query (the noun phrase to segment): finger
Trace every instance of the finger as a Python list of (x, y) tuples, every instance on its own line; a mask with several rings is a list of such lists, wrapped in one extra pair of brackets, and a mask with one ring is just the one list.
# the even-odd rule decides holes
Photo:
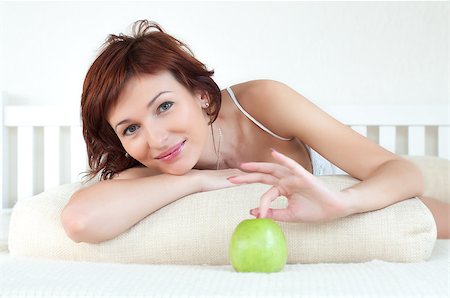
[(254, 208), (250, 210), (250, 214), (258, 218), (259, 218), (260, 213), (259, 208)]
[(278, 178), (282, 178), (281, 177), (289, 174), (289, 171), (282, 165), (276, 163), (258, 162), (250, 162), (246, 163), (242, 163), (240, 166), (241, 169), (246, 172), (257, 172), (262, 173), (269, 174)]
[(271, 202), (280, 196), (280, 192), (278, 188), (274, 186), (270, 188), (267, 192), (263, 194), (260, 200), (260, 217), (262, 218), (266, 217), (267, 211), (270, 207)]
[[(266, 214), (266, 218), (270, 218), (276, 221), (287, 222), (298, 222), (298, 221), (293, 215), (290, 211), (289, 209), (277, 209), (269, 208)], [(260, 208), (255, 208), (250, 210), (250, 214), (258, 218), (260, 218)]]
[[(260, 208), (258, 207), (256, 208), (254, 208), (250, 210), (250, 214), (256, 217), (256, 218), (260, 218), (261, 217), (260, 214)], [(269, 214), (270, 210), (270, 207), (266, 215), (267, 216)]]
[(266, 217), (269, 217), (276, 221), (287, 222), (298, 222), (298, 220), (293, 216), (292, 212), (288, 209), (270, 209), (268, 212), (268, 216)]
[(302, 173), (309, 172), (305, 169), (299, 163), (274, 149), (272, 149), (272, 155), (277, 162), (282, 165), (291, 170), (291, 171), (298, 172)]
[(230, 181), (235, 184), (243, 184), (258, 183), (262, 183), (270, 185), (273, 185), (278, 183), (278, 178), (268, 174), (258, 173), (251, 173), (249, 174), (239, 175), (226, 178)]

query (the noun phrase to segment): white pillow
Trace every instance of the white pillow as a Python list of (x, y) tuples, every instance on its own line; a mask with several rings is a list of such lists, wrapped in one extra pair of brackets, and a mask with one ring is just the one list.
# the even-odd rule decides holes
[[(60, 222), (60, 213), (72, 194), (81, 184), (68, 184), (45, 192), (29, 199), (18, 202), (14, 208), (10, 224), (9, 247), (11, 255), (39, 257), (57, 259), (102, 262), (169, 264), (207, 264), (218, 265), (229, 264), (227, 249), (232, 232), (240, 221), (251, 217), (248, 210), (258, 205), (260, 196), (270, 186), (260, 184), (244, 185), (215, 191), (193, 194), (180, 199), (153, 213), (124, 233), (114, 239), (98, 244), (75, 243), (67, 237)], [(288, 263), (349, 262), (361, 262), (376, 259), (398, 262), (415, 262), (427, 259), (431, 254), (436, 238), (436, 227), (431, 213), (419, 199), (413, 198), (376, 211), (358, 214), (321, 224), (279, 223), (285, 234), (288, 246)], [(322, 176), (320, 177), (331, 189), (343, 189), (358, 181), (348, 176)], [(282, 207), (286, 202), (284, 197), (274, 202), (274, 207)]]

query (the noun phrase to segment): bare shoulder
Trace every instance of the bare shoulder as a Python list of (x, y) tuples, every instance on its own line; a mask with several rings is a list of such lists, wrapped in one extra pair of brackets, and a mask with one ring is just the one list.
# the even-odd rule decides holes
[(252, 101), (260, 99), (267, 99), (268, 96), (273, 95), (279, 94), (279, 92), (285, 92), (290, 88), (285, 84), (279, 81), (267, 79), (261, 79), (257, 80), (253, 80), (237, 84), (231, 87), (233, 90), (237, 97), (239, 94), (239, 101)]
[[(240, 105), (252, 116), (276, 134), (288, 138), (292, 137), (293, 133), (288, 126), (283, 125), (284, 121), (278, 121), (294, 111), (299, 112), (302, 110), (307, 110), (309, 101), (296, 91), (284, 83), (278, 81), (266, 79), (254, 80), (237, 84), (231, 87)], [(298, 123), (302, 118), (296, 117)]]
[(134, 167), (125, 170), (117, 174), (113, 177), (114, 180), (121, 179), (134, 179), (148, 177), (157, 175), (162, 173), (158, 170), (153, 168), (143, 167)]
[(281, 112), (282, 113), (291, 110), (291, 105), (296, 105), (309, 102), (308, 100), (295, 90), (282, 82), (268, 79), (263, 79), (259, 80), (254, 80), (242, 83), (232, 86), (232, 88), (240, 104), (249, 112), (254, 112), (261, 116), (267, 115), (268, 108), (273, 113)]

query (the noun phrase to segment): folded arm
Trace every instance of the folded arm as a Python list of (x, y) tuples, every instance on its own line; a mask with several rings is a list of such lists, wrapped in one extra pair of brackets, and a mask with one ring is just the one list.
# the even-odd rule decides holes
[[(321, 221), (382, 208), (405, 199), (421, 195), (424, 188), (423, 178), (419, 169), (409, 161), (381, 147), (330, 116), (298, 93), (284, 84), (272, 81), (262, 81), (253, 92), (253, 104), (249, 105), (250, 113), (275, 133), (288, 137), (295, 137), (308, 145), (331, 162), (361, 182), (340, 192), (328, 190), (319, 179), (307, 171), (297, 163), (280, 153), (273, 152), (274, 163), (249, 163), (241, 166), (248, 174), (229, 179), (236, 184), (260, 182), (273, 185), (270, 191), (262, 196), (260, 208), (252, 211), (254, 215), (267, 216), (275, 215), (275, 219), (290, 221)], [(283, 212), (269, 209), (270, 202), (280, 195), (288, 196), (289, 207)]]
[(206, 171), (192, 170), (187, 174), (180, 176), (165, 174), (155, 175), (144, 168), (135, 168), (119, 175), (118, 179), (101, 181), (93, 185), (79, 190), (73, 194), (69, 202), (62, 211), (61, 220), (67, 235), (76, 242), (97, 243), (111, 239), (124, 232), (153, 212), (183, 197), (193, 193), (234, 186), (233, 184), (226, 180), (227, 176), (241, 172), (238, 170)]

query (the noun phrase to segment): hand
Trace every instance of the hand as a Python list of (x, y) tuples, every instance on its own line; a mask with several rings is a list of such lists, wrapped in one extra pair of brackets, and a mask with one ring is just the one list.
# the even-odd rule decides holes
[(236, 186), (236, 185), (226, 179), (233, 175), (240, 175), (245, 173), (238, 169), (213, 170), (202, 170), (192, 169), (186, 174), (195, 177), (196, 182), (199, 187), (200, 192), (208, 191), (225, 188)]
[[(267, 184), (272, 186), (266, 193), (262, 195), (259, 208), (252, 209), (251, 214), (258, 217), (267, 217), (278, 221), (297, 222), (319, 222), (326, 221), (345, 216), (351, 214), (347, 203), (343, 196), (340, 192), (331, 190), (326, 187), (323, 182), (303, 168), (299, 163), (276, 151), (274, 149), (271, 154), (277, 163), (254, 162), (241, 164), (241, 168), (247, 173), (242, 175), (234, 176), (227, 179), (236, 184), (259, 183)], [(270, 209), (270, 203), (280, 196), (285, 196), (288, 200), (288, 206), (284, 209)]]

